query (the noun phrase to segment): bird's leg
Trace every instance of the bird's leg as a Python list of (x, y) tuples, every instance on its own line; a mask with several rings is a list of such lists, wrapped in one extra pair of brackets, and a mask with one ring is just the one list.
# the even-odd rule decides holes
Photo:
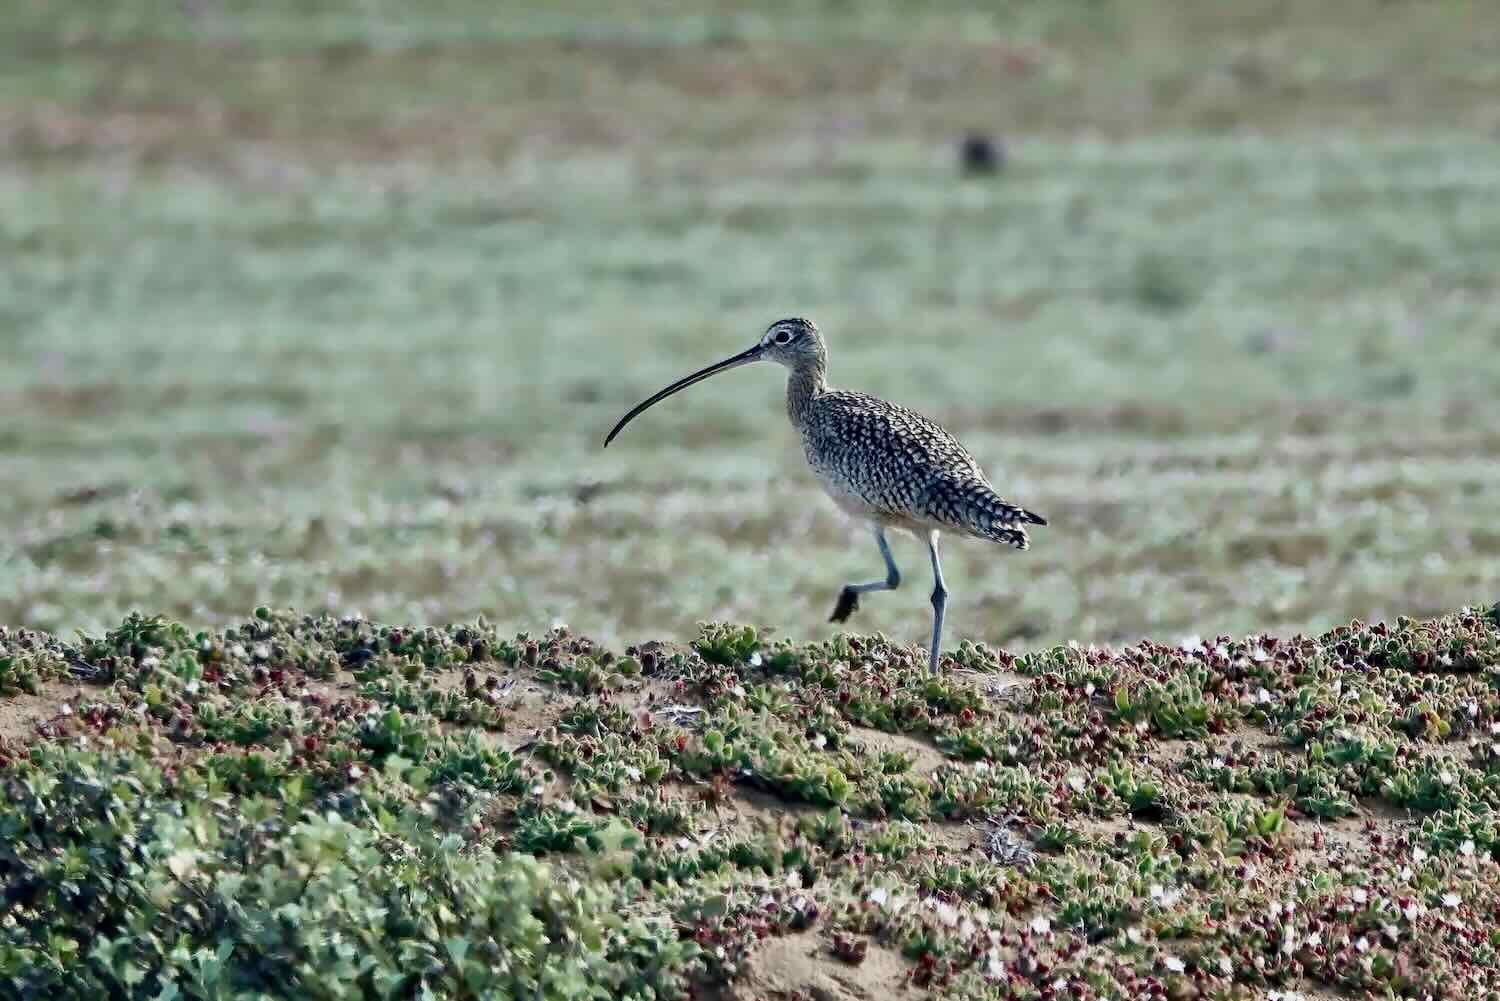
[(938, 531), (932, 531), (929, 535), (929, 548), (934, 581), (934, 589), (931, 596), (934, 616), (932, 637), (930, 651), (930, 672), (935, 675), (939, 673), (939, 651), (947, 593), (942, 574), (937, 545)]
[(877, 526), (874, 531), (875, 537), (886, 566), (887, 574), (885, 580), (861, 584), (846, 585), (842, 591), (830, 620), (832, 622), (844, 622), (858, 607), (859, 595), (874, 591), (894, 590), (899, 587), (901, 576), (890, 551), (883, 527)]

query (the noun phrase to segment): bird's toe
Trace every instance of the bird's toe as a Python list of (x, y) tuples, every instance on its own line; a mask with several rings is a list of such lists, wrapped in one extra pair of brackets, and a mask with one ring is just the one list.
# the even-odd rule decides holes
[(841, 592), (835, 608), (829, 621), (837, 623), (847, 620), (858, 607), (859, 601), (859, 593), (847, 588)]

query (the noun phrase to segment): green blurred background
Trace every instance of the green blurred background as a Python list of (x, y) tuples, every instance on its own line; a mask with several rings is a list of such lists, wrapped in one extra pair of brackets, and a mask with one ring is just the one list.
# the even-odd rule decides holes
[[(810, 315), (830, 338), (832, 380), (919, 408), (960, 434), (1006, 494), (1051, 518), (1027, 554), (959, 541), (947, 545), (951, 644), (965, 636), (1008, 645), (1321, 627), (1356, 616), (1421, 615), (1500, 596), (1500, 405), (1500, 22), (1488, 3), (1451, 0), (1032, 0), (1003, 3), (624, 3), (347, 0), (11, 0), (0, 19), (0, 623), (93, 631), (135, 607), (209, 625), (264, 603), (420, 622), (486, 616), (511, 628), (540, 630), (558, 619), (610, 641), (686, 636), (696, 620), (726, 617), (816, 639), (843, 583), (880, 576), (875, 548), (817, 492), (782, 408), (779, 369), (743, 369), (651, 411), (605, 453), (601, 436), (625, 409), (670, 379), (745, 346), (780, 315)], [(922, 548), (896, 540), (909, 585), (867, 601), (851, 627), (920, 642), (930, 622)], [(957, 144), (973, 128), (1004, 145), (1005, 169), (989, 177), (961, 177)]]

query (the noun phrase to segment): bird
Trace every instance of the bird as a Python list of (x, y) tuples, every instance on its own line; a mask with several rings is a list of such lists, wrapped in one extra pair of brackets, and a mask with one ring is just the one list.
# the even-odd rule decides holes
[(753, 346), (672, 383), (626, 412), (604, 439), (606, 448), (629, 422), (660, 401), (715, 375), (755, 362), (770, 361), (787, 368), (786, 409), (790, 422), (800, 434), (806, 459), (820, 485), (842, 511), (869, 526), (885, 565), (884, 579), (844, 585), (829, 621), (843, 623), (857, 610), (861, 595), (897, 589), (903, 580), (886, 538), (889, 530), (905, 531), (927, 542), (934, 585), (931, 594), (933, 617), (928, 667), (932, 675), (940, 674), (939, 655), (948, 592), (943, 577), (939, 553), (939, 534), (946, 532), (1025, 550), (1031, 546), (1027, 526), (1047, 526), (1047, 519), (1000, 496), (968, 449), (938, 423), (908, 408), (866, 394), (833, 388), (827, 380), (828, 352), (822, 333), (809, 319), (794, 317), (773, 322)]
[(959, 157), (962, 172), (967, 175), (989, 175), (998, 173), (1005, 166), (1005, 152), (1002, 144), (979, 131), (970, 131), (963, 139), (960, 146)]

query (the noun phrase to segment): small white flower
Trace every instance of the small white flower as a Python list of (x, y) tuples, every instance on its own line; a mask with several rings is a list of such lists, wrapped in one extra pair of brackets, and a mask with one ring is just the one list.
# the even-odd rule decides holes
[(986, 971), (989, 976), (995, 978), (1003, 978), (1006, 974), (1006, 969), (1005, 964), (1001, 961), (997, 952), (991, 951), (988, 956)]
[(271, 652), (269, 646), (264, 643), (257, 643), (252, 650), (252, 658), (259, 661), (269, 660)]
[(734, 695), (741, 698), (745, 697), (746, 692), (743, 686), (737, 684), (730, 690)]
[(1424, 861), (1429, 857), (1427, 852), (1422, 847), (1417, 847), (1413, 849), (1412, 856), (1413, 862), (1420, 863)]
[(1269, 656), (1263, 648), (1257, 646), (1251, 651), (1250, 656), (1251, 660), (1257, 663), (1263, 662), (1269, 659)]
[(1127, 930), (1126, 937), (1128, 942), (1132, 944), (1138, 945), (1143, 942), (1143, 936), (1140, 930), (1136, 927), (1132, 926)]
[(1091, 682), (1086, 684), (1085, 689), (1084, 689), (1086, 696), (1092, 696), (1095, 691), (1095, 685)]
[(1466, 856), (1474, 856), (1476, 848), (1475, 842), (1471, 839), (1466, 839), (1459, 847), (1460, 854)]
[(787, 873), (785, 880), (785, 885), (790, 888), (797, 889), (802, 888), (802, 878), (799, 871), (794, 870)]
[(1478, 712), (1478, 707), (1477, 702), (1471, 700), (1465, 703), (1464, 707), (1467, 714), (1471, 717), (1477, 716)]
[(763, 663), (760, 652), (754, 652), (749, 659), (750, 666), (757, 667)]
[(1160, 884), (1152, 884), (1147, 891), (1153, 900), (1159, 900), (1165, 895), (1165, 888)]
[(888, 898), (888, 891), (884, 888), (877, 888), (870, 893), (868, 898), (870, 902), (880, 906), (885, 904)]
[(1266, 704), (1274, 701), (1274, 697), (1270, 691), (1263, 687), (1257, 690), (1255, 698), (1257, 704)]
[(1053, 982), (1052, 987), (1055, 992), (1059, 994), (1063, 993), (1067, 989), (1068, 981), (1066, 977), (1059, 977)]
[(1036, 916), (1030, 923), (1030, 928), (1033, 933), (1038, 934), (1045, 934), (1051, 931), (1051, 927), (1050, 920), (1044, 916)]
[(990, 766), (988, 762), (984, 761), (979, 761), (974, 764), (973, 769), (976, 773), (984, 773), (990, 771)]
[(360, 766), (354, 765), (349, 768), (349, 773), (350, 777), (357, 780), (363, 776), (364, 772)]
[(634, 782), (638, 782), (642, 779), (642, 774), (640, 770), (633, 766), (627, 766), (625, 770), (626, 775)]
[(1179, 958), (1172, 955), (1165, 956), (1164, 965), (1170, 971), (1176, 973), (1181, 973), (1185, 971), (1185, 963)]
[(1355, 950), (1362, 953), (1368, 951), (1371, 945), (1365, 936), (1362, 936), (1354, 942)]
[(1402, 910), (1402, 914), (1408, 921), (1413, 920), (1422, 914), (1422, 905), (1418, 902), (1414, 900), (1408, 903)]
[(935, 908), (937, 917), (940, 923), (949, 927), (953, 927), (957, 925), (959, 920), (959, 912), (954, 906), (945, 902), (939, 902)]
[(1449, 892), (1444, 894), (1441, 900), (1442, 904), (1445, 908), (1454, 909), (1460, 905), (1461, 899), (1459, 895), (1453, 892)]
[(1355, 888), (1352, 893), (1353, 900), (1357, 903), (1364, 904), (1368, 898), (1368, 894), (1366, 890), (1362, 888)]
[(1218, 967), (1222, 974), (1226, 976), (1230, 975), (1233, 970), (1233, 965), (1228, 956), (1221, 955), (1218, 961)]
[(1069, 775), (1067, 779), (1067, 783), (1074, 791), (1079, 793), (1083, 792), (1086, 783), (1084, 777), (1079, 774), (1075, 773)]
[(813, 742), (816, 747), (820, 749), (824, 748), (827, 743), (827, 737), (823, 734), (820, 733), (815, 735)]

